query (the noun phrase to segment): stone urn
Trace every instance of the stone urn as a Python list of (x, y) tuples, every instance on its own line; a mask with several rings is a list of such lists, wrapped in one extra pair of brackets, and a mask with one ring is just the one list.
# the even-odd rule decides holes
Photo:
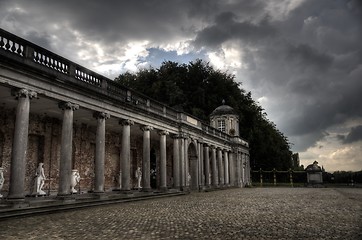
[[(2, 190), (5, 180), (4, 175), (4, 168), (2, 167), (0, 167), (0, 191)], [(4, 196), (0, 193), (0, 198), (1, 198)]]
[(71, 180), (70, 185), (71, 189), (71, 193), (77, 193), (77, 189), (76, 191), (75, 186), (79, 183), (80, 179), (80, 175), (78, 170), (74, 169), (73, 168), (71, 175)]

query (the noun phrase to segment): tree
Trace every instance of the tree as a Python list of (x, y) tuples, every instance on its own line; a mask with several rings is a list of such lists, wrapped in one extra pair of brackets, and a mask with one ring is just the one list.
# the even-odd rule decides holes
[(248, 141), (251, 148), (250, 152), (252, 168), (257, 169), (262, 168), (266, 170), (270, 170), (274, 168), (286, 170), (290, 168), (292, 163), (291, 156), (290, 145), (287, 138), (276, 128), (275, 124), (268, 120), (265, 112), (252, 98), (251, 93), (241, 88), (241, 84), (235, 81), (235, 76), (228, 73), (216, 70), (208, 63), (199, 59), (187, 64), (181, 64), (170, 61), (164, 61), (158, 69), (150, 68), (141, 70), (136, 73), (123, 73), (114, 80), (130, 88), (144, 94), (179, 110), (181, 110), (193, 115), (206, 122), (209, 122), (209, 114), (225, 100), (227, 104), (234, 108), (239, 115), (240, 123), (240, 135)]

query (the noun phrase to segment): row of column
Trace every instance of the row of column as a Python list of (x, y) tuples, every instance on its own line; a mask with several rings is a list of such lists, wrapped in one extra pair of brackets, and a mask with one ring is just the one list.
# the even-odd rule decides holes
[[(193, 170), (197, 171), (197, 182), (199, 186), (214, 187), (235, 184), (235, 176), (236, 178), (236, 186), (242, 184), (242, 179), (246, 179), (250, 178), (250, 167), (248, 163), (247, 155), (230, 152), (204, 144), (200, 141), (196, 147), (197, 165), (193, 166)], [(28, 137), (29, 116), (30, 106), (30, 100), (38, 96), (35, 92), (23, 89), (17, 91), (13, 91), (13, 95), (18, 99), (18, 103), (16, 111), (16, 118), (12, 152), (10, 182), (8, 199), (20, 199), (24, 197), (25, 162)], [(63, 115), (61, 145), (58, 196), (70, 195), (70, 178), (72, 163), (73, 112), (79, 108), (79, 105), (67, 102), (60, 102), (59, 106), (63, 111)], [(187, 135), (183, 134), (174, 134), (173, 153), (173, 184), (175, 188), (181, 188), (189, 186), (189, 163)], [(97, 121), (95, 163), (95, 182), (94, 193), (100, 193), (104, 192), (105, 137), (105, 121), (110, 117), (109, 114), (102, 112), (97, 112), (93, 114)], [(126, 191), (130, 191), (130, 127), (135, 123), (131, 120), (120, 120), (120, 123), (123, 127), (121, 161), (122, 182), (121, 190)], [(150, 182), (150, 132), (154, 128), (150, 126), (142, 126), (143, 136), (143, 141), (142, 180), (143, 190), (147, 191), (151, 189)], [(160, 139), (160, 190), (167, 190), (166, 157), (166, 138), (169, 133), (166, 131), (159, 131)], [(211, 167), (210, 164), (210, 147), (211, 149)], [(236, 162), (236, 172), (235, 170), (234, 162)], [(236, 161), (233, 160), (236, 154)], [(211, 174), (211, 183), (209, 177)]]
[[(251, 180), (247, 180), (250, 176), (250, 166), (246, 164), (248, 155), (240, 151), (234, 151), (223, 150), (220, 148), (206, 144), (201, 140), (197, 142), (198, 161), (197, 165), (197, 169), (193, 168), (190, 169), (189, 162), (192, 162), (192, 156), (188, 156), (188, 147), (189, 147), (187, 134), (180, 134), (174, 135), (173, 154), (173, 170), (174, 188), (180, 188), (189, 187), (188, 180), (189, 174), (189, 170), (193, 171), (197, 170), (197, 187), (204, 187), (209, 188), (209, 187), (232, 186), (242, 186)], [(211, 162), (210, 159), (210, 154), (211, 156)]]
[[(29, 114), (30, 112), (30, 100), (36, 97), (38, 93), (24, 89), (11, 92), (18, 101), (16, 112), (16, 117), (12, 151), (10, 181), (8, 199), (23, 199), (25, 194), (24, 188), (25, 174), (25, 163), (28, 140)], [(63, 115), (61, 143), (59, 178), (58, 196), (65, 196), (70, 194), (70, 178), (72, 167), (73, 114), (75, 110), (79, 109), (79, 105), (68, 102), (61, 102), (58, 107), (63, 110)], [(95, 161), (95, 170), (94, 193), (104, 193), (104, 175), (105, 153), (105, 121), (111, 116), (107, 113), (101, 112), (95, 112), (94, 116), (97, 120)], [(121, 120), (120, 123), (123, 127), (121, 161), (122, 183), (121, 190), (126, 191), (130, 191), (130, 126), (135, 123), (131, 120)], [(153, 128), (149, 126), (140, 127), (143, 131), (143, 186), (146, 191), (151, 189), (150, 184), (150, 132)], [(164, 190), (167, 188), (166, 182), (167, 178), (166, 173), (166, 141), (167, 131), (160, 131), (160, 170), (161, 174), (160, 179), (160, 188)]]

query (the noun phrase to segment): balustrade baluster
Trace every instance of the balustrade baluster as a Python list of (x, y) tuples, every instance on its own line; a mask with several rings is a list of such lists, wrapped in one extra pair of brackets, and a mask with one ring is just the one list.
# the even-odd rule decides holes
[(20, 45), (18, 45), (17, 53), (20, 55), (24, 55), (21, 53), (23, 53), (22, 46)]
[(38, 63), (39, 61), (39, 53), (38, 52), (34, 52), (34, 61)]
[(14, 53), (16, 52), (15, 42), (11, 41), (12, 43), (11, 51)]
[(7, 39), (7, 44), (6, 42), (5, 49), (8, 50), (9, 50), (11, 46), (9, 42), (10, 40)]

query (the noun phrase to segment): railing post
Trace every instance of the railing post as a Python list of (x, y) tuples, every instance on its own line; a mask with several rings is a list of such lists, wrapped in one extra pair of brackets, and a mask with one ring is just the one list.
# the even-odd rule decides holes
[(107, 91), (108, 85), (108, 83), (106, 79), (101, 79), (101, 88), (106, 91)]
[(274, 187), (275, 185), (276, 187), (276, 170), (274, 167), (273, 172)]
[(291, 173), (293, 173), (292, 169), (289, 169), (289, 176), (290, 174), (289, 178), (290, 176), (290, 182), (292, 188), (293, 186), (293, 174)]
[(34, 54), (34, 49), (32, 47), (28, 46), (24, 46), (25, 50), (24, 52), (24, 56), (26, 59), (31, 61), (32, 62), (33, 62)]
[(259, 172), (260, 170), (260, 187), (264, 186), (263, 185), (263, 178), (262, 169), (260, 168)]
[(69, 72), (68, 73), (70, 77), (75, 78), (76, 72), (76, 66), (74, 64), (70, 63), (69, 66), (69, 71), (68, 69)]

